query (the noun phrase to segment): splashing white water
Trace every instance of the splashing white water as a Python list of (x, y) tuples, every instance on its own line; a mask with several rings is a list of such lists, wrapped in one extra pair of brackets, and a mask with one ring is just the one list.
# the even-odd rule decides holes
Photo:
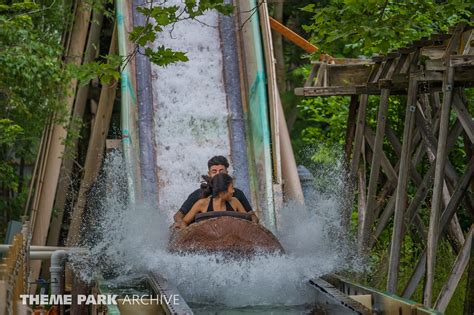
[[(174, 49), (187, 51), (190, 61), (165, 68), (152, 68), (154, 96), (157, 171), (159, 175), (159, 204), (147, 203), (127, 204), (125, 172), (121, 155), (113, 154), (108, 157), (105, 164), (105, 176), (96, 197), (102, 205), (95, 207), (89, 206), (89, 219), (83, 232), (84, 246), (90, 248), (90, 254), (73, 256), (74, 269), (84, 280), (92, 280), (98, 271), (107, 277), (126, 277), (130, 274), (140, 274), (155, 271), (174, 283), (187, 302), (217, 304), (231, 306), (262, 305), (299, 305), (313, 302), (313, 291), (307, 284), (308, 279), (348, 268), (348, 242), (342, 218), (344, 181), (334, 174), (341, 173), (338, 168), (325, 179), (333, 184), (334, 190), (327, 192), (316, 192), (305, 208), (295, 204), (286, 204), (279, 214), (278, 238), (288, 254), (283, 256), (257, 256), (250, 259), (234, 260), (218, 255), (189, 255), (181, 256), (168, 253), (166, 249), (168, 241), (171, 217), (189, 193), (198, 187), (199, 176), (206, 171), (206, 162), (211, 156), (221, 154), (230, 157), (228, 126), (228, 113), (222, 76), (222, 58), (218, 30), (193, 21), (186, 21), (175, 25), (172, 39), (166, 31), (160, 35), (158, 42)], [(210, 12), (200, 19), (208, 25), (217, 25), (217, 14)]]
[[(183, 62), (163, 67), (152, 65), (152, 76), (157, 170), (159, 182), (159, 203), (160, 209), (170, 223), (171, 215), (178, 210), (187, 195), (196, 189), (201, 175), (206, 172), (208, 159), (215, 155), (224, 155), (231, 161), (230, 143), (228, 127), (229, 115), (223, 77), (223, 61), (218, 24), (218, 14), (214, 11), (208, 11), (198, 20), (185, 20), (168, 27), (159, 34), (154, 46), (163, 45), (172, 49), (186, 52), (189, 58), (189, 62)], [(167, 0), (165, 6), (183, 6), (183, 0)]]
[(300, 305), (313, 302), (314, 293), (307, 283), (308, 279), (350, 268), (349, 244), (341, 220), (341, 209), (338, 205), (337, 196), (332, 197), (316, 194), (311, 206), (315, 208), (315, 212), (309, 212), (303, 207), (292, 204), (286, 205), (282, 212), (282, 223), (279, 228), (278, 236), (288, 255), (272, 256), (265, 255), (243, 260), (233, 260), (220, 255), (179, 255), (168, 253), (166, 249), (169, 233), (168, 220), (154, 205), (146, 204), (128, 205), (123, 180), (123, 162), (120, 155), (110, 155), (106, 162), (106, 178), (101, 183), (107, 187), (101, 208), (92, 210), (93, 223), (84, 234), (90, 236), (84, 240), (84, 245), (90, 248), (90, 255), (78, 255), (73, 259), (75, 270), (86, 280), (91, 280), (97, 272), (113, 277), (129, 274), (142, 274), (152, 271), (157, 272), (175, 284), (187, 302), (217, 304), (221, 304), (233, 307), (251, 305)]

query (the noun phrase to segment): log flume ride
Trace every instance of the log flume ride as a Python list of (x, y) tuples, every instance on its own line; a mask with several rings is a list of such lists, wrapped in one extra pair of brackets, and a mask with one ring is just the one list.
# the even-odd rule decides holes
[(183, 229), (175, 230), (171, 233), (169, 245), (170, 252), (197, 253), (220, 253), (246, 257), (258, 254), (283, 254), (284, 250), (277, 238), (267, 229), (260, 224), (252, 222), (248, 215), (231, 211), (217, 211), (208, 213), (198, 214), (195, 222)]

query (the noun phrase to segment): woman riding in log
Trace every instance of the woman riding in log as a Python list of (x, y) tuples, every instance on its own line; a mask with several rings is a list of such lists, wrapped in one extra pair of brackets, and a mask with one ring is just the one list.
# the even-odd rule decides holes
[(234, 211), (243, 213), (247, 213), (240, 201), (237, 198), (233, 197), (234, 190), (232, 177), (225, 173), (219, 173), (211, 178), (207, 176), (203, 176), (205, 182), (201, 187), (204, 189), (200, 200), (195, 203), (191, 209), (185, 216), (179, 226), (179, 228), (183, 228), (190, 224), (198, 213), (204, 213), (214, 211)]

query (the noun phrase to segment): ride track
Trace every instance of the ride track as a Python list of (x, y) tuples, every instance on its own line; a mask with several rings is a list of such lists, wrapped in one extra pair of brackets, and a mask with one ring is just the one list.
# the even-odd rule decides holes
[[(273, 232), (278, 228), (278, 211), (283, 203), (283, 195), (304, 202), (276, 83), (268, 10), (265, 2), (257, 3), (253, 0), (242, 0), (233, 2), (239, 14), (226, 17), (218, 16), (221, 61), (217, 65), (222, 67), (223, 76), (210, 84), (215, 87), (224, 84), (223, 88), (227, 102), (222, 109), (228, 121), (226, 133), (229, 138), (225, 148), (216, 147), (216, 151), (231, 157), (238, 185), (249, 196), (264, 225)], [(157, 125), (163, 100), (159, 101), (161, 80), (159, 73), (144, 55), (137, 54), (135, 62), (127, 65), (121, 73), (122, 117), (123, 152), (126, 164), (130, 201), (152, 198), (168, 206), (162, 199), (164, 195), (159, 191), (165, 189), (166, 164), (160, 160), (160, 152), (176, 150), (180, 148), (169, 148), (170, 143), (160, 142)], [(308, 279), (308, 284), (314, 288), (315, 299), (321, 303), (331, 305), (331, 312), (339, 314), (371, 314), (378, 311), (393, 312), (397, 314), (436, 314), (436, 312), (424, 308), (413, 302), (345, 281), (334, 276), (323, 279)], [(143, 1), (133, 1), (133, 5), (123, 0), (118, 0), (116, 4), (119, 50), (122, 56), (128, 55), (131, 45), (126, 36), (133, 26), (142, 25), (145, 21), (136, 9)], [(157, 273), (151, 273), (139, 281), (151, 292), (165, 296), (178, 295), (176, 287)], [(177, 307), (165, 302), (160, 311), (169, 314), (187, 314), (193, 311), (184, 303)], [(108, 314), (134, 314), (145, 311), (135, 308), (125, 309), (110, 305)], [(97, 279), (98, 291), (102, 293), (114, 293), (105, 280)], [(204, 165), (212, 149), (204, 154), (196, 154), (197, 164)], [(189, 121), (182, 120), (181, 131), (189, 126)], [(363, 305), (361, 301), (369, 302), (371, 310)], [(183, 85), (190, 83), (183, 78)], [(285, 180), (285, 192), (281, 187)], [(134, 284), (130, 283), (129, 289), (133, 289)], [(175, 119), (168, 116), (167, 120)]]

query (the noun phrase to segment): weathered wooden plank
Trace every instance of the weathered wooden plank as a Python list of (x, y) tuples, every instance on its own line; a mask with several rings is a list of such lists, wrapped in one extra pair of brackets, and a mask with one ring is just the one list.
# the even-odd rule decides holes
[[(367, 206), (366, 210), (365, 218), (359, 226), (361, 239), (358, 240), (359, 249), (359, 253), (365, 252), (368, 246), (369, 242), (371, 227), (375, 219), (373, 216), (373, 209), (375, 205), (375, 198), (377, 191), (377, 186), (381, 162), (385, 156), (384, 161), (388, 162), (383, 151), (383, 142), (388, 110), (388, 102), (390, 93), (390, 89), (383, 89), (380, 98), (380, 100), (377, 121), (377, 128), (374, 142), (372, 146), (373, 155), (371, 164), (371, 168), (368, 186)], [(366, 126), (364, 133), (370, 145), (370, 129)], [(395, 173), (392, 167), (391, 171)]]
[[(470, 161), (464, 174), (457, 184), (452, 195), (450, 200), (440, 219), (439, 224), (438, 237), (440, 237), (444, 231), (459, 205), (465, 192), (469, 185), (470, 180), (474, 173), (474, 156)], [(421, 280), (426, 269), (427, 248), (426, 247), (419, 259), (416, 267), (414, 272), (410, 278), (402, 294), (403, 298), (410, 298), (414, 292), (418, 284)]]
[[(73, 156), (65, 156), (59, 178), (54, 207), (57, 211), (56, 215), (53, 217), (48, 235), (47, 242), (47, 246), (57, 246), (59, 241), (61, 227), (69, 189), (70, 189), (70, 180), (73, 164)], [(92, 17), (92, 20), (85, 50), (83, 64), (87, 64), (97, 57), (98, 51), (100, 32), (102, 28), (103, 16), (103, 12), (100, 10), (94, 10)], [(87, 84), (78, 88), (74, 105), (72, 124), (75, 119), (79, 119), (82, 121), (89, 93), (89, 84)], [(73, 142), (72, 148), (76, 149), (78, 141), (76, 138)]]
[(461, 55), (459, 56), (452, 56), (450, 57), (450, 61), (449, 63), (451, 67), (459, 67), (474, 66), (474, 55)]
[(441, 59), (437, 59), (433, 60), (426, 60), (425, 65), (425, 70), (428, 71), (444, 71), (446, 70), (446, 66), (444, 61)]
[(357, 116), (358, 100), (357, 96), (351, 96), (347, 121), (347, 124), (345, 140), (345, 150), (344, 148), (346, 162), (348, 166), (349, 165), (355, 134)]
[(407, 195), (406, 189), (408, 182), (408, 176), (411, 163), (411, 147), (415, 118), (415, 109), (418, 86), (418, 82), (415, 78), (410, 78), (407, 101), (404, 131), (403, 136), (402, 149), (396, 195), (395, 214), (394, 225), (391, 243), (389, 268), (387, 290), (395, 294), (398, 280), (398, 274), (400, 255), (401, 239)]
[(351, 166), (350, 170), (351, 178), (355, 178), (359, 167), (359, 163), (360, 153), (362, 149), (363, 140), (364, 134), (366, 114), (366, 110), (368, 102), (368, 94), (364, 94), (360, 96), (358, 113), (357, 117), (356, 128), (354, 143), (354, 152), (352, 158)]
[(457, 114), (457, 116), (459, 120), (471, 142), (472, 143), (474, 144), (474, 121), (458, 93), (460, 92), (454, 94), (454, 96), (453, 107)]
[(433, 163), (425, 175), (415, 194), (415, 195), (406, 211), (406, 223), (410, 225), (417, 211), (421, 204), (428, 194), (433, 182), (434, 175), (435, 171), (435, 166)]
[[(437, 147), (436, 141), (434, 135), (432, 134), (436, 132), (436, 125), (432, 126), (430, 124), (423, 116), (424, 114), (419, 105), (416, 114), (416, 120), (422, 135), (424, 141), (426, 141), (426, 150), (430, 163), (435, 163), (435, 154)], [(456, 252), (458, 252), (461, 247), (461, 245), (464, 241), (461, 231), (456, 215), (450, 223), (449, 231), (449, 235), (448, 239)], [(447, 152), (448, 154), (454, 145), (461, 130), (458, 130), (458, 121), (452, 129), (447, 141)], [(458, 179), (456, 172), (448, 159), (445, 171), (449, 182), (455, 184)], [(445, 206), (447, 205), (450, 197), (448, 189), (443, 188), (442, 199)], [(429, 131), (433, 129), (433, 133)]]
[(358, 94), (355, 86), (350, 86), (346, 87), (313, 87), (295, 88), (294, 91), (295, 95), (304, 96), (345, 96), (356, 95)]
[[(389, 160), (383, 151), (381, 151), (378, 157), (380, 161), (379, 166), (381, 164), (384, 171), (389, 180), (392, 181), (396, 182), (398, 178), (397, 172), (396, 172), (394, 166), (393, 168)], [(372, 130), (371, 131), (370, 127), (366, 126), (364, 134), (367, 142), (372, 150), (374, 153), (375, 151), (375, 142), (376, 140)]]
[(304, 85), (305, 89), (307, 87), (312, 87), (313, 85), (314, 79), (316, 75), (319, 70), (320, 66), (320, 64), (318, 63), (313, 66), (307, 80), (306, 81)]
[[(396, 181), (394, 181), (386, 180), (380, 191), (380, 193), (376, 198), (377, 202), (374, 210), (375, 214), (374, 215), (375, 218), (379, 218), (382, 208), (383, 205), (387, 199), (387, 196), (391, 193), (393, 193), (395, 188), (396, 188)], [(396, 167), (397, 169), (398, 167), (398, 163)], [(372, 245), (369, 246), (372, 247)]]
[(437, 299), (434, 308), (443, 312), (445, 311), (464, 272), (468, 263), (471, 250), (473, 234), (474, 230), (474, 226), (471, 227), (461, 251), (457, 257), (454, 264), (450, 275), (448, 279), (443, 286)]
[[(358, 187), (359, 191), (358, 198), (358, 227), (362, 226), (361, 225), (361, 221), (365, 220), (364, 216), (365, 214), (365, 209), (367, 208), (366, 187), (366, 166), (365, 147), (364, 139), (361, 140), (361, 153), (362, 159), (360, 167), (359, 166), (357, 170), (358, 180)], [(361, 235), (361, 230), (359, 227), (358, 232), (358, 239), (362, 239)]]
[[(65, 148), (64, 138), (66, 139), (68, 131), (60, 124), (55, 124), (53, 128), (51, 141), (48, 149), (45, 170), (44, 184), (39, 193), (37, 211), (31, 219), (32, 223), (32, 235), (31, 244), (36, 245), (45, 245), (50, 223), (61, 165), (61, 161)], [(83, 2), (79, 2), (72, 31), (70, 46), (66, 58), (67, 63), (78, 65), (81, 64), (87, 37), (91, 15), (91, 6)], [(65, 112), (70, 115), (72, 108), (77, 85), (77, 79), (73, 79), (68, 85), (68, 92), (65, 98)], [(32, 282), (36, 281), (40, 270), (41, 262), (35, 260), (31, 265), (31, 269), (30, 278)], [(31, 285), (31, 292), (35, 291), (37, 286)]]
[(314, 86), (317, 87), (327, 87), (327, 85), (323, 83), (328, 80), (327, 79), (327, 63), (322, 63), (317, 74)]
[(396, 193), (394, 193), (389, 199), (386, 206), (379, 219), (374, 233), (374, 237), (371, 244), (370, 245), (371, 249), (374, 246), (376, 241), (380, 236), (385, 228), (391, 217), (394, 211), (396, 200)]
[(423, 302), (426, 307), (431, 307), (432, 303), (432, 290), (434, 279), (436, 256), (436, 252), (438, 240), (439, 217), (440, 217), (442, 198), (442, 190), (444, 178), (444, 171), (447, 158), (446, 146), (449, 124), (449, 117), (452, 100), (454, 77), (454, 69), (448, 66), (443, 83), (443, 104), (441, 108), (440, 127), (436, 156), (436, 166), (430, 220), (428, 236), (427, 251), (427, 265), (426, 284), (424, 290), (424, 295)]
[[(78, 198), (73, 210), (71, 217), (71, 222), (67, 238), (67, 242), (68, 246), (74, 246), (80, 238), (80, 228), (83, 217), (83, 212), (86, 205), (87, 193), (92, 184), (94, 183), (98, 175), (102, 162), (105, 145), (117, 88), (117, 84), (114, 80), (111, 84), (102, 86), (99, 102), (98, 110), (95, 121), (95, 126), (93, 127), (89, 142), (84, 168), (84, 172), (79, 189)], [(116, 32), (115, 28), (110, 46), (110, 51), (116, 51), (117, 43)]]
[(421, 55), (424, 56), (425, 56), (432, 60), (438, 60), (442, 58), (446, 49), (446, 46), (425, 46), (427, 47), (422, 47), (421, 51)]
[(470, 315), (474, 314), (474, 249), (473, 240), (471, 240), (471, 247), (469, 263), (467, 274), (467, 279), (465, 299), (464, 306), (464, 315)]
[(474, 157), (471, 157), (471, 159), (467, 166), (464, 174), (457, 183), (449, 202), (442, 214), (439, 223), (440, 230), (438, 234), (442, 233), (447, 225), (447, 224), (454, 214), (461, 201), (464, 196), (464, 194), (469, 185), (471, 178), (474, 173)]
[(271, 17), (269, 19), (271, 28), (293, 43), (307, 52), (310, 53), (318, 52), (319, 48), (315, 46), (296, 33), (285, 26), (278, 21)]
[(462, 55), (466, 55), (473, 54), (474, 52), (474, 30), (472, 29), (466, 32), (464, 32), (468, 34), (464, 34), (463, 39), (465, 39), (464, 42), (464, 48), (462, 54)]

